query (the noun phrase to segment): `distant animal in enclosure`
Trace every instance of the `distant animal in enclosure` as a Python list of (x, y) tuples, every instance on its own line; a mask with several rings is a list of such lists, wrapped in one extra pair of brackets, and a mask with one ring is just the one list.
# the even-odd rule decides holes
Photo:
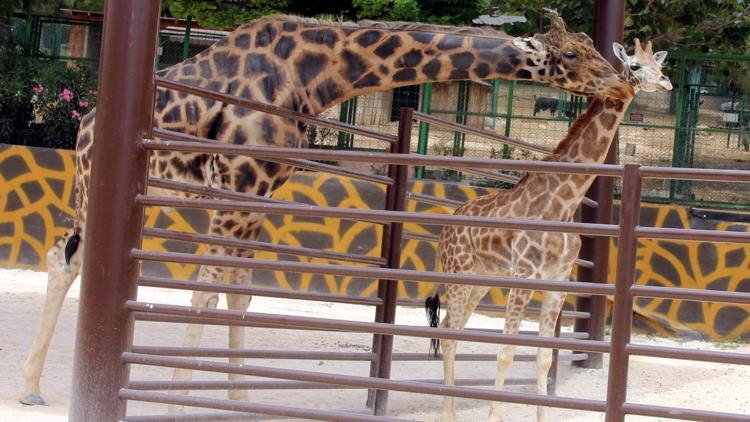
[[(560, 100), (552, 98), (546, 97), (535, 97), (535, 101), (533, 113), (533, 116), (536, 116), (540, 111), (545, 110), (549, 110), (551, 116), (555, 116), (560, 105)], [(566, 106), (565, 108), (564, 115), (570, 118), (574, 118), (576, 114), (570, 107), (570, 103), (565, 101), (562, 103)]]
[[(512, 37), (491, 29), (364, 21), (357, 23), (338, 23), (288, 16), (268, 16), (242, 26), (195, 57), (159, 72), (161, 77), (314, 116), (354, 96), (427, 82), (474, 79), (522, 79), (545, 83), (581, 95), (595, 95), (626, 98), (631, 87), (619, 79), (613, 68), (598, 54), (588, 36), (567, 32), (561, 18), (553, 13), (551, 32), (526, 38)], [(154, 124), (158, 128), (235, 144), (307, 148), (306, 124), (161, 87), (156, 92)], [(44, 404), (39, 385), (42, 369), (63, 299), (80, 270), (85, 237), (95, 114), (94, 110), (82, 119), (76, 149), (76, 222), (47, 255), (48, 285), (40, 330), (33, 343), (23, 373), (26, 383), (22, 403)], [(161, 151), (150, 155), (150, 176), (250, 194), (269, 196), (293, 173), (295, 166), (241, 156)], [(207, 232), (214, 236), (241, 239), (256, 239), (264, 214), (217, 211), (212, 217)], [(202, 266), (197, 274), (200, 282), (220, 283), (226, 278), (239, 285), (251, 284), (250, 269)], [(208, 244), (206, 254), (252, 258), (252, 250)], [(198, 291), (193, 294), (192, 306), (200, 308), (217, 307), (218, 292)], [(198, 347), (203, 331), (203, 325), (189, 324), (183, 346)], [(229, 309), (245, 311), (249, 305), (249, 295), (227, 294)], [(245, 347), (244, 327), (232, 326), (229, 330), (230, 348)], [(173, 377), (177, 382), (191, 379), (191, 371), (179, 368)], [(231, 399), (247, 399), (247, 390), (233, 389), (228, 392)], [(197, 195), (167, 190), (164, 194), (186, 197)], [(232, 356), (229, 363), (241, 364), (244, 359)], [(229, 374), (230, 380), (242, 379), (241, 375)]]
[[(565, 283), (569, 278), (581, 244), (579, 236), (575, 234), (459, 226), (445, 226), (442, 231), (437, 251), (440, 269), (450, 273), (491, 275), (524, 279), (557, 280)], [(660, 72), (667, 52), (653, 53), (650, 41), (644, 50), (636, 38), (635, 55), (630, 58), (620, 44), (613, 44), (615, 54), (624, 64), (622, 78), (632, 87), (626, 99), (597, 96), (591, 99), (585, 112), (576, 121), (548, 159), (562, 162), (603, 163), (619, 125), (637, 91), (667, 91), (673, 89), (670, 80)], [(460, 215), (570, 222), (595, 176), (546, 173), (529, 173), (511, 189), (469, 200), (459, 207), (453, 214)], [(439, 325), (448, 329), (464, 328), (477, 305), (489, 291), (489, 287), (464, 284), (445, 284), (444, 288), (447, 303), (445, 316)], [(516, 334), (533, 292), (526, 289), (509, 289), (503, 334)], [(544, 291), (539, 319), (539, 336), (552, 337), (566, 294), (562, 292)], [(547, 395), (547, 379), (552, 360), (552, 349), (539, 347), (537, 354), (537, 394)], [(495, 389), (503, 390), (506, 373), (514, 359), (516, 345), (504, 345), (498, 355)], [(457, 349), (456, 340), (445, 340), (443, 345), (444, 383), (454, 385), (454, 365)], [(425, 301), (430, 326), (437, 326), (441, 297), (437, 294)], [(444, 396), (441, 421), (455, 421), (454, 397)], [(501, 419), (501, 403), (492, 402), (488, 420), (497, 421)], [(539, 406), (537, 410), (537, 421), (546, 421), (546, 408)], [(433, 339), (436, 352), (440, 343)]]
[(539, 111), (545, 110), (549, 110), (551, 117), (555, 115), (559, 104), (559, 100), (557, 99), (545, 97), (536, 97), (534, 107), (533, 116), (536, 116)]
[(746, 152), (750, 150), (750, 135), (746, 134), (744, 134), (740, 136), (740, 143)]

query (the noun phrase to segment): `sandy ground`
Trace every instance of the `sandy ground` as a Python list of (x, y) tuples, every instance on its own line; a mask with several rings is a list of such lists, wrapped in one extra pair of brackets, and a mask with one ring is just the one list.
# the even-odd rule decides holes
[[(43, 396), (51, 403), (48, 407), (26, 407), (16, 401), (22, 389), (20, 370), (38, 325), (47, 273), (18, 270), (0, 270), (0, 421), (66, 421), (70, 392), (75, 324), (78, 301), (78, 281), (74, 286), (65, 303), (42, 381)], [(635, 357), (630, 362), (629, 399), (634, 402), (705, 409), (750, 414), (750, 367), (689, 362)], [(304, 331), (257, 329), (249, 329), (248, 347), (294, 350), (367, 351), (370, 343), (369, 335)], [(274, 391), (251, 391), (251, 401), (354, 411), (362, 412), (366, 395), (364, 390), (298, 390), (291, 394)], [(372, 321), (372, 310), (362, 306), (317, 303), (263, 298), (255, 298), (251, 306), (254, 311)], [(560, 369), (557, 395), (598, 399), (605, 399), (607, 370), (582, 369), (563, 364)], [(388, 415), (412, 420), (436, 420), (441, 399), (435, 396), (391, 392)], [(361, 362), (295, 361), (255, 361), (251, 363), (366, 376), (369, 365)], [(138, 323), (135, 344), (179, 345), (184, 328), (177, 324)], [(392, 374), (395, 379), (441, 378), (442, 372), (440, 362), (395, 362)], [(748, 353), (750, 348), (748, 344), (684, 342), (635, 335), (635, 343), (660, 344), (683, 348), (721, 350)], [(189, 293), (144, 287), (139, 294), (141, 300), (184, 305), (189, 303)], [(457, 364), (457, 378), (494, 378), (495, 363), (491, 362)], [(459, 418), (466, 421), (483, 420), (487, 413), (488, 403), (476, 400), (458, 399)], [(601, 414), (550, 409), (550, 421), (602, 421)], [(169, 379), (172, 372), (166, 369), (133, 367), (131, 380)], [(207, 327), (202, 346), (226, 347), (226, 330), (219, 327)], [(533, 420), (534, 408), (522, 405), (506, 405), (508, 422)], [(395, 349), (402, 352), (427, 352), (427, 340), (396, 338)], [(129, 415), (165, 414), (165, 405), (130, 402)], [(424, 317), (421, 310), (399, 308), (397, 323), (423, 326)], [(475, 314), (469, 326), (489, 328), (502, 325), (499, 319)], [(460, 352), (496, 352), (496, 346), (474, 343), (461, 343)], [(533, 376), (533, 364), (520, 362), (512, 366), (510, 377)], [(221, 374), (197, 373), (195, 379), (222, 379)], [(202, 392), (204, 396), (225, 398), (224, 392)], [(508, 387), (512, 391), (534, 391), (529, 387)], [(651, 418), (630, 417), (628, 421), (655, 421)], [(530, 323), (524, 328), (534, 328)]]

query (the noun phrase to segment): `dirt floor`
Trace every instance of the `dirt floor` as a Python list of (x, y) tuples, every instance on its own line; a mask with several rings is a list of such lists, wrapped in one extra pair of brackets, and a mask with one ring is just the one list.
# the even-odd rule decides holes
[[(26, 407), (16, 401), (22, 389), (20, 370), (38, 323), (47, 273), (18, 270), (0, 270), (0, 421), (66, 421), (70, 393), (74, 336), (79, 283), (75, 284), (64, 306), (42, 381), (43, 392), (50, 407)], [(750, 414), (750, 367), (724, 365), (635, 357), (630, 362), (629, 399), (633, 402), (696, 408)], [(344, 333), (321, 333), (308, 331), (249, 329), (248, 347), (294, 350), (365, 351), (369, 348), (370, 336)], [(251, 401), (356, 411), (362, 412), (366, 395), (364, 390), (298, 390), (291, 394), (274, 391), (251, 391)], [(372, 309), (367, 307), (263, 298), (255, 298), (251, 306), (253, 311), (336, 318), (350, 318), (366, 321), (372, 320)], [(580, 369), (563, 363), (559, 373), (558, 395), (597, 399), (605, 399), (607, 370)], [(437, 420), (441, 398), (434, 396), (391, 392), (389, 415), (414, 420)], [(183, 326), (140, 322), (136, 328), (135, 344), (178, 345), (181, 341)], [(368, 368), (366, 363), (310, 361), (306, 362), (256, 360), (251, 363), (366, 376)], [(750, 353), (750, 344), (683, 342), (637, 335), (632, 341), (638, 343), (667, 345), (680, 348), (721, 350)], [(393, 368), (393, 379), (441, 378), (442, 370), (439, 362), (395, 362)], [(189, 293), (149, 288), (140, 291), (140, 300), (185, 305), (189, 303)], [(494, 378), (495, 363), (491, 362), (457, 364), (457, 377), (462, 378)], [(483, 420), (487, 413), (488, 403), (476, 400), (458, 399), (459, 419), (467, 421)], [(602, 421), (601, 414), (550, 409), (550, 421)], [(165, 369), (134, 367), (131, 380), (169, 379), (172, 372)], [(396, 338), (395, 351), (427, 353), (427, 340)], [(507, 421), (533, 421), (534, 408), (522, 405), (507, 405)], [(207, 327), (202, 346), (226, 347), (226, 329)], [(399, 308), (397, 323), (424, 326), (424, 316), (422, 310)], [(164, 405), (130, 402), (129, 414), (163, 414), (166, 410)], [(469, 326), (489, 328), (502, 326), (499, 319), (475, 314)], [(462, 342), (460, 351), (494, 353), (497, 346)], [(523, 362), (514, 364), (509, 377), (533, 376), (533, 365)], [(220, 374), (198, 373), (195, 379), (221, 379)], [(208, 391), (200, 395), (224, 398), (223, 393)], [(530, 387), (509, 387), (510, 391), (534, 391)], [(627, 421), (655, 421), (651, 418), (630, 417)]]

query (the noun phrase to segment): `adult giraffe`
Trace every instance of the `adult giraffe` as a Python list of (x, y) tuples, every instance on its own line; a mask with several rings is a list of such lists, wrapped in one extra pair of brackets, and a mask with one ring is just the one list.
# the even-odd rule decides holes
[[(441, 234), (437, 254), (442, 271), (456, 273), (491, 274), (509, 277), (567, 281), (580, 248), (580, 237), (575, 234), (452, 226), (445, 226)], [(672, 90), (670, 80), (660, 71), (667, 52), (653, 53), (650, 41), (644, 51), (636, 38), (634, 56), (630, 58), (620, 44), (613, 44), (615, 54), (624, 64), (622, 78), (630, 85), (626, 98), (592, 97), (585, 112), (577, 118), (565, 137), (546, 160), (551, 161), (586, 163), (603, 163), (619, 125), (631, 101), (639, 90), (650, 92)], [(595, 177), (583, 175), (528, 173), (514, 188), (466, 201), (453, 214), (536, 220), (572, 221), (575, 212)], [(439, 326), (446, 328), (463, 328), (480, 301), (489, 291), (489, 287), (480, 286), (445, 284), (446, 314)], [(566, 293), (544, 291), (539, 320), (539, 335), (551, 337), (565, 298)], [(532, 295), (532, 290), (510, 289), (503, 333), (517, 334), (521, 320)], [(552, 349), (539, 348), (537, 354), (537, 393), (547, 395), (547, 377), (552, 358)], [(443, 346), (444, 382), (450, 385), (454, 384), (454, 362), (458, 342), (446, 339)], [(505, 345), (498, 354), (498, 372), (495, 389), (503, 389), (506, 371), (513, 361), (516, 346)], [(436, 326), (440, 300), (438, 294), (426, 301), (431, 325)], [(455, 421), (454, 398), (445, 396), (441, 420)], [(500, 420), (500, 404), (492, 402), (489, 420)], [(537, 421), (546, 421), (546, 407), (538, 406)]]
[[(403, 23), (360, 22), (356, 24), (326, 22), (290, 16), (269, 16), (239, 27), (225, 38), (191, 59), (160, 72), (164, 77), (221, 92), (314, 115), (350, 98), (372, 92), (425, 82), (470, 79), (522, 79), (539, 81), (582, 95), (600, 94), (621, 98), (627, 94), (627, 85), (618, 79), (616, 72), (596, 51), (587, 35), (568, 33), (561, 18), (553, 13), (551, 32), (529, 38), (514, 38), (493, 30)], [(160, 87), (157, 91), (154, 124), (160, 128), (187, 133), (229, 143), (307, 147), (305, 124)], [(47, 254), (48, 283), (40, 330), (35, 339), (23, 371), (26, 384), (21, 402), (28, 404), (46, 404), (40, 393), (39, 381), (49, 345), (64, 297), (79, 271), (82, 255), (79, 251), (84, 240), (91, 153), (95, 114), (94, 110), (81, 121), (76, 150), (76, 196), (77, 218), (73, 227)], [(258, 195), (271, 195), (291, 174), (294, 167), (245, 157), (192, 153), (159, 152), (150, 156), (150, 175)], [(210, 220), (210, 234), (245, 239), (255, 239), (264, 215), (217, 211)], [(198, 277), (200, 281), (214, 283), (223, 281), (226, 268), (202, 265)], [(198, 307), (215, 307), (219, 296), (211, 292), (194, 292), (191, 305)], [(206, 254), (252, 257), (252, 251), (209, 245)], [(227, 294), (229, 309), (247, 310), (250, 296)], [(184, 346), (198, 346), (203, 326), (189, 325)], [(230, 348), (244, 346), (244, 327), (230, 327)], [(250, 270), (232, 268), (232, 283), (250, 284)], [(190, 379), (190, 371), (176, 370), (175, 380)], [(243, 399), (245, 391), (229, 390), (230, 399)], [(231, 362), (242, 363), (242, 358), (230, 358)], [(173, 195), (191, 196), (183, 193), (168, 192)]]

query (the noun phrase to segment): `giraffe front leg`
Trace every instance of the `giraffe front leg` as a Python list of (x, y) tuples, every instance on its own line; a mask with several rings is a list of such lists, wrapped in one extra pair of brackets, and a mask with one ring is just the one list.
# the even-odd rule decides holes
[[(218, 293), (201, 291), (194, 291), (191, 300), (191, 306), (202, 308), (216, 308), (218, 301)], [(202, 282), (213, 283), (222, 283), (225, 268), (212, 266), (201, 266), (199, 271), (198, 280)], [(183, 341), (183, 347), (192, 348), (199, 347), (204, 328), (204, 324), (188, 324), (185, 337)], [(188, 369), (175, 369), (173, 376), (173, 381), (188, 381), (192, 379), (192, 371)], [(225, 248), (211, 245), (207, 249), (206, 254), (215, 255), (225, 254)], [(183, 406), (177, 405), (168, 405), (169, 413), (180, 413), (184, 410)], [(174, 393), (188, 395), (188, 390), (178, 390)]]
[[(503, 334), (517, 334), (519, 331), (520, 324), (531, 297), (532, 291), (524, 289), (511, 289), (508, 296)], [(503, 390), (507, 371), (513, 362), (516, 350), (516, 345), (503, 345), (498, 353), (497, 362), (497, 375), (494, 387), (495, 390), (499, 391)], [(500, 402), (492, 402), (488, 419), (490, 421), (501, 421), (501, 416), (502, 407)], [(522, 276), (516, 275), (516, 277), (524, 277)]]
[[(461, 285), (446, 285), (446, 315), (440, 324), (440, 328), (457, 329), (462, 329), (468, 319), (466, 315), (468, 301), (471, 294), (472, 287)], [(442, 346), (444, 373), (444, 384), (450, 386), (455, 385), (455, 359), (457, 352), (457, 341), (445, 339)], [(443, 407), (440, 418), (440, 422), (451, 422), (456, 420), (455, 397), (444, 396), (443, 401)]]
[(27, 405), (47, 405), (40, 392), (40, 379), (50, 344), (66, 294), (80, 271), (82, 255), (82, 238), (72, 230), (47, 253), (48, 281), (40, 328), (32, 344), (29, 354), (22, 371), (25, 382), (25, 387), (20, 402)]
[[(563, 306), (566, 294), (562, 292), (544, 292), (539, 321), (539, 335), (543, 337), (553, 337), (555, 333), (555, 326), (561, 310)], [(547, 395), (548, 379), (548, 375), (552, 360), (553, 351), (549, 348), (538, 348), (537, 353), (536, 367), (537, 377), (537, 393), (540, 395)], [(543, 422), (547, 420), (547, 407), (541, 406), (537, 406), (537, 422)]]
[[(240, 224), (240, 228), (232, 235), (247, 240), (256, 240), (261, 227), (263, 219), (263, 215), (254, 214), (238, 213), (235, 217)], [(245, 347), (246, 343), (245, 335), (246, 333), (246, 327), (242, 326), (229, 326), (229, 347), (232, 349), (240, 349)], [(250, 286), (252, 283), (252, 270), (248, 268), (233, 268), (231, 273), (229, 282), (236, 285), (243, 286)], [(228, 309), (232, 310), (245, 311), (248, 309), (251, 299), (250, 295), (227, 294)], [(231, 389), (227, 392), (230, 400), (240, 400), (245, 401), (249, 398), (247, 390)], [(234, 255), (243, 258), (254, 258), (254, 250), (236, 249)], [(243, 375), (230, 373), (227, 378), (231, 381), (241, 381), (247, 378)], [(230, 357), (229, 362), (234, 364), (241, 365), (245, 362), (243, 357)]]
[[(245, 347), (246, 343), (246, 327), (242, 326), (229, 326), (229, 347), (232, 349), (241, 349)], [(233, 310), (245, 311), (248, 309), (251, 299), (250, 295), (227, 294), (228, 309)], [(252, 270), (244, 268), (238, 268), (233, 270), (233, 276), (230, 280), (231, 283), (249, 287), (251, 283)], [(228, 396), (230, 400), (247, 400), (248, 396), (247, 390), (229, 389)], [(246, 379), (245, 375), (229, 373), (227, 378), (231, 381), (240, 381)], [(242, 365), (245, 359), (241, 357), (230, 357), (229, 362), (233, 364)], [(237, 254), (238, 257), (252, 258), (254, 255), (253, 251), (242, 251)]]

